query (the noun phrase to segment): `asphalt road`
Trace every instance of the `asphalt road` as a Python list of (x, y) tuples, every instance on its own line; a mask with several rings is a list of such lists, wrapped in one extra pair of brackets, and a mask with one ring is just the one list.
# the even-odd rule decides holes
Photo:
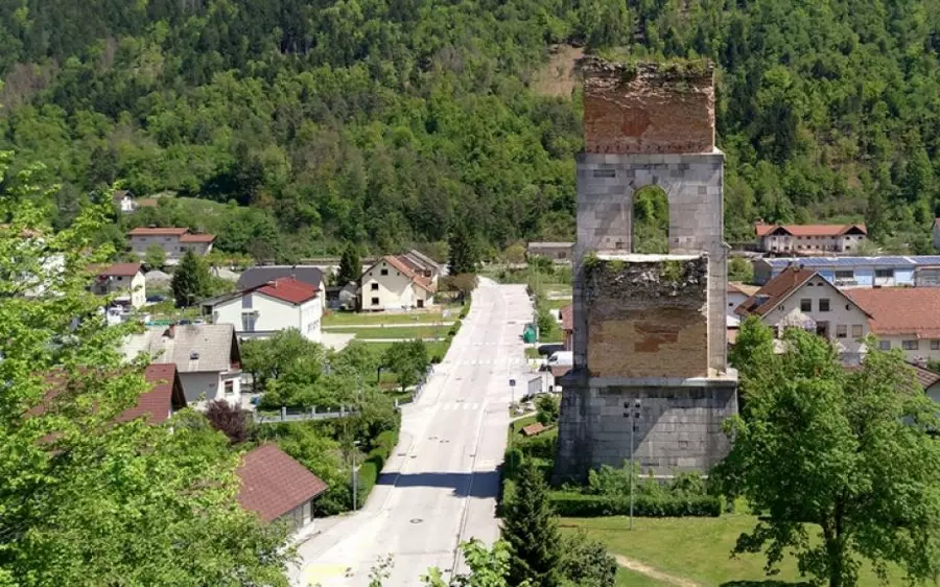
[(382, 582), (385, 587), (420, 585), (420, 577), (431, 567), (438, 567), (448, 576), (456, 567), (458, 572), (466, 570), (456, 554), (457, 544), (474, 537), (492, 543), (500, 535), (495, 514), (495, 499), (499, 486), (498, 468), (504, 455), (511, 394), (509, 378), (517, 379), (516, 396), (524, 392), (527, 369), (521, 337), (524, 324), (531, 319), (532, 310), (523, 285), (500, 285), (483, 279), (474, 294), (471, 310), (448, 353), (428, 383), (418, 403), (404, 407), (400, 442), (363, 509), (334, 523), (299, 548), (300, 564), (290, 575), (294, 585), (348, 586), (355, 587), (368, 585), (370, 570), (379, 558), (392, 555), (391, 575)]

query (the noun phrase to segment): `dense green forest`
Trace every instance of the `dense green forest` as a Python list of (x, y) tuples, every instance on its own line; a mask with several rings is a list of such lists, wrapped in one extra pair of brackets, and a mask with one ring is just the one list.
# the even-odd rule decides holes
[(538, 95), (532, 88), (555, 43), (585, 44), (587, 49), (648, 57), (708, 57), (719, 63), (719, 144), (727, 152), (726, 228), (729, 241), (748, 237), (753, 221), (867, 220), (874, 237), (897, 248), (925, 249), (931, 219), (939, 213), (940, 135), (940, 0), (337, 0), (0, 0), (0, 149), (15, 150), (14, 166), (39, 159), (60, 186), (53, 223), (65, 226), (89, 192), (116, 183), (143, 197), (163, 192), (253, 207), (249, 215), (224, 205), (230, 216), (206, 227), (207, 218), (164, 207), (135, 221), (175, 218), (196, 229), (252, 225), (219, 248), (247, 254), (253, 229), (265, 234), (282, 258), (338, 251), (349, 240), (386, 252), (415, 243), (441, 243), (455, 221), (471, 226), (482, 244), (496, 250), (518, 239), (570, 239), (574, 231), (574, 155), (581, 149), (579, 99)]

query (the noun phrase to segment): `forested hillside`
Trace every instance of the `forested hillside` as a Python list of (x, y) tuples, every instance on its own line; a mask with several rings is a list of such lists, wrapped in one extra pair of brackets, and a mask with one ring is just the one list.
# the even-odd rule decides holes
[[(56, 224), (65, 225), (86, 191), (116, 182), (143, 196), (165, 191), (257, 208), (249, 218), (275, 241), (279, 257), (304, 256), (353, 240), (385, 252), (416, 242), (440, 242), (456, 219), (471, 225), (482, 242), (497, 249), (516, 239), (573, 237), (574, 156), (581, 148), (578, 100), (535, 95), (530, 89), (553, 43), (585, 43), (588, 51), (647, 56), (710, 57), (719, 63), (719, 142), (728, 155), (726, 190), (728, 239), (748, 236), (752, 220), (866, 219), (878, 239), (924, 247), (930, 222), (940, 206), (936, 177), (940, 169), (940, 0), (543, 0), (338, 0), (0, 0), (0, 149), (15, 149), (15, 162), (42, 160), (60, 182)], [(204, 218), (175, 214), (194, 228), (206, 228)], [(246, 238), (234, 238), (228, 248), (244, 253)]]

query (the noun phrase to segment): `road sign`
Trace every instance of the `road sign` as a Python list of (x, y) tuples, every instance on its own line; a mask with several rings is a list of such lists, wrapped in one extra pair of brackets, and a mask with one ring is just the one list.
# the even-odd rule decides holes
[(510, 379), (509, 381), (509, 385), (512, 387), (513, 387), (517, 384), (516, 383), (515, 379)]

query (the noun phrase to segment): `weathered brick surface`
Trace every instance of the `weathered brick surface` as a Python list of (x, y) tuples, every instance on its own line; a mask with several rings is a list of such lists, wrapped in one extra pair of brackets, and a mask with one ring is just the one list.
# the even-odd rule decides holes
[(584, 290), (581, 295), (587, 316), (587, 367), (590, 375), (596, 377), (704, 377), (708, 375), (707, 258), (703, 256), (688, 258), (656, 258), (637, 256), (640, 260), (608, 260), (597, 257), (590, 266), (583, 267)]
[(612, 153), (629, 154), (652, 153), (707, 153), (713, 150), (715, 143), (715, 101), (712, 66), (708, 65), (699, 70), (689, 69), (682, 71), (674, 67), (661, 67), (653, 64), (625, 65), (610, 63), (594, 57), (586, 57), (578, 63), (584, 82), (584, 108), (585, 152), (590, 153)]

